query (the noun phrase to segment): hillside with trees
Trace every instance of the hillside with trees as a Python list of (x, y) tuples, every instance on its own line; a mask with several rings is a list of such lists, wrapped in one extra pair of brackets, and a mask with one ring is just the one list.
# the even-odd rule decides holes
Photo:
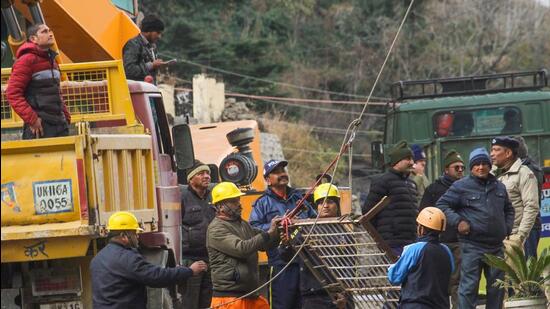
[[(164, 1), (142, 0), (140, 9), (146, 14), (155, 13), (162, 17), (167, 26), (159, 46), (162, 57), (181, 60), (169, 73), (178, 77), (179, 83), (188, 83), (196, 73), (208, 73), (214, 75), (226, 83), (226, 91), (245, 94), (294, 98), (362, 102), (370, 90), (407, 7), (411, 1), (361, 0), (243, 0), (239, 1), (169, 0)], [(384, 71), (371, 101), (384, 102), (390, 97), (390, 84), (398, 80), (421, 79), (550, 68), (550, 8), (534, 0), (426, 0), (416, 2)], [(336, 151), (343, 137), (342, 133), (363, 107), (359, 104), (337, 104), (249, 99), (246, 104), (256, 112), (313, 127), (312, 137), (328, 146), (319, 148)], [(372, 131), (382, 131), (384, 106), (376, 105), (369, 108), (361, 127), (361, 134), (353, 153), (365, 156), (369, 151), (369, 141), (381, 136)], [(339, 131), (330, 131), (322, 128), (335, 128)]]

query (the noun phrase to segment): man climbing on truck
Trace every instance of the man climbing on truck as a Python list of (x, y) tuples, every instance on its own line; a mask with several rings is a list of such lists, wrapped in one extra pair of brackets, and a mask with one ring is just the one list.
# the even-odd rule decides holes
[(69, 132), (68, 126), (71, 116), (61, 96), (60, 85), (60, 73), (58, 65), (54, 59), (57, 53), (51, 49), (54, 43), (53, 31), (46, 24), (36, 24), (28, 28), (28, 41), (21, 46), (16, 53), (17, 59), (13, 65), (6, 92), (7, 100), (13, 109), (24, 122), (22, 139), (46, 138), (50, 137), (67, 136)]

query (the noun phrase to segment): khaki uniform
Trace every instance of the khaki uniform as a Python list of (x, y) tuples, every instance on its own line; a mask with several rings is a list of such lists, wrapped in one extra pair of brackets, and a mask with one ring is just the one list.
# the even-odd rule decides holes
[(497, 171), (494, 167), (492, 173), (496, 175), (498, 180), (502, 182), (506, 187), (509, 198), (515, 211), (514, 225), (508, 242), (512, 242), (522, 248), (525, 240), (529, 234), (532, 228), (539, 211), (539, 207), (538, 184), (535, 176), (528, 167), (522, 165), (521, 159), (517, 159), (507, 171), (497, 175)]
[[(418, 196), (417, 194), (418, 199), (418, 203), (419, 205), (422, 198), (427, 187), (431, 184), (427, 176), (418, 174), (412, 172), (409, 177), (416, 185)], [(429, 205), (432, 206), (434, 205)]]

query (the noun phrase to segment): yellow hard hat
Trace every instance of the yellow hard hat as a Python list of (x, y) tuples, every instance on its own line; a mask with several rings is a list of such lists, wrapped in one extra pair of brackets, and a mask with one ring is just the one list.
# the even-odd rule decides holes
[(111, 215), (109, 219), (107, 229), (110, 231), (127, 230), (144, 231), (139, 226), (137, 219), (132, 213), (124, 211), (119, 211)]
[(417, 223), (433, 230), (440, 231), (445, 231), (446, 223), (446, 217), (444, 213), (439, 209), (435, 207), (425, 207), (419, 214), (417, 218)]
[(339, 190), (338, 190), (336, 186), (332, 185), (329, 183), (325, 183), (320, 185), (315, 189), (314, 194), (314, 202), (317, 203), (320, 199), (324, 199), (326, 197), (333, 197), (340, 198)]
[(212, 204), (216, 204), (224, 200), (225, 200), (242, 196), (245, 194), (241, 192), (234, 183), (228, 182), (222, 182), (218, 184), (212, 189)]

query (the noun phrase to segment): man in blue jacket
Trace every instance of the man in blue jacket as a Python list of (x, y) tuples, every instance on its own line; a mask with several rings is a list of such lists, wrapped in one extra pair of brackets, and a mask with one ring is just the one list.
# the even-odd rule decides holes
[(110, 241), (92, 260), (90, 268), (92, 276), (93, 309), (125, 309), (129, 308), (140, 309), (145, 309), (147, 304), (146, 286), (160, 288), (184, 282), (187, 278), (205, 271), (207, 267), (206, 263), (202, 261), (195, 262), (189, 267), (164, 268), (147, 262), (137, 250), (138, 246), (138, 239), (137, 232), (141, 231), (136, 218), (132, 213), (122, 211), (114, 213), (109, 219), (108, 226)]
[(484, 254), (488, 253), (499, 256), (503, 256), (503, 240), (511, 233), (514, 221), (514, 210), (507, 194), (506, 187), (490, 173), (491, 163), (488, 152), (483, 148), (477, 148), (472, 151), (469, 158), (470, 176), (454, 182), (447, 192), (438, 200), (437, 207), (444, 211), (448, 221), (448, 226), (458, 231), (462, 257), (459, 290), (459, 308), (464, 309), (472, 309), (476, 307), (481, 268), (487, 279), (487, 308), (502, 308), (504, 290), (492, 286), (497, 279), (503, 279), (503, 272), (495, 268), (489, 267), (484, 261)]
[(402, 284), (401, 293), (399, 303), (399, 309), (441, 309), (450, 308), (448, 288), (451, 274), (454, 270), (453, 255), (447, 246), (439, 242), (439, 234), (446, 229), (446, 217), (440, 209), (433, 207), (426, 207), (419, 214), (416, 220), (418, 224), (417, 231), (418, 239), (415, 243), (405, 246), (402, 254), (397, 262), (389, 267), (388, 274), (389, 281), (394, 285)]
[[(276, 216), (283, 216), (288, 212), (294, 209), (298, 201), (302, 198), (302, 194), (289, 186), (289, 177), (285, 168), (289, 163), (286, 161), (270, 160), (264, 166), (264, 177), (268, 185), (268, 187), (264, 194), (255, 202), (250, 216), (249, 221), (252, 226), (268, 232), (272, 219)], [(300, 272), (298, 262), (294, 261), (283, 273), (273, 280), (269, 288), (271, 309), (284, 309), (301, 308), (300, 284)], [(286, 263), (280, 259), (277, 248), (273, 248), (267, 252), (268, 258), (268, 264), (271, 268), (270, 277), (273, 277), (280, 272)], [(305, 209), (298, 216), (298, 218), (316, 218), (316, 213), (308, 202), (304, 202)]]

